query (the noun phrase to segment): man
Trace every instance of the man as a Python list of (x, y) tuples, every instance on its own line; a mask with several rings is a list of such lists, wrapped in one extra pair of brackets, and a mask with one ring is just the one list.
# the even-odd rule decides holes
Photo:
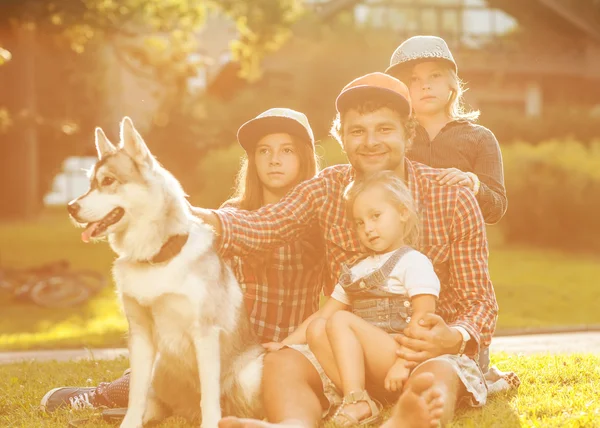
[[(337, 116), (332, 131), (347, 154), (350, 165), (337, 165), (323, 170), (318, 176), (299, 185), (279, 202), (252, 212), (233, 209), (211, 210), (195, 209), (198, 216), (215, 227), (221, 252), (224, 256), (243, 255), (297, 239), (312, 225), (319, 224), (326, 240), (326, 253), (330, 271), (334, 277), (339, 278), (342, 263), (353, 264), (364, 252), (344, 207), (343, 190), (355, 177), (381, 170), (392, 170), (407, 183), (417, 204), (423, 222), (421, 251), (431, 259), (442, 284), (437, 314), (424, 319), (421, 327), (406, 331), (398, 340), (401, 345), (400, 356), (417, 366), (407, 382), (394, 414), (394, 426), (431, 426), (437, 419), (427, 410), (431, 403), (441, 403), (441, 420), (444, 424), (453, 418), (455, 406), (460, 399), (465, 399), (473, 406), (483, 405), (487, 397), (487, 388), (476, 360), (481, 347), (488, 347), (495, 329), (498, 308), (488, 269), (488, 249), (484, 221), (473, 193), (464, 187), (439, 185), (435, 179), (439, 170), (409, 161), (405, 156), (415, 127), (407, 87), (397, 79), (382, 73), (371, 73), (347, 84), (336, 100)], [(290, 426), (311, 427), (317, 425), (328, 406), (338, 404), (340, 399), (331, 388), (331, 384), (307, 347), (293, 347), (266, 354), (263, 383), (264, 405), (269, 422)], [(225, 418), (222, 426), (264, 426), (263, 422)]]

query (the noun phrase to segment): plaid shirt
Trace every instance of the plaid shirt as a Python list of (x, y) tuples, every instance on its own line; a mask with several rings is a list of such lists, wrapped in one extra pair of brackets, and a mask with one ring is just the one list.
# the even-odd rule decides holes
[(489, 129), (466, 120), (457, 120), (447, 123), (434, 139), (430, 140), (428, 133), (422, 126), (417, 126), (416, 135), (411, 148), (407, 155), (409, 159), (437, 168), (449, 168), (454, 167), (466, 172), (472, 172), (478, 176), (481, 184), (477, 197), (485, 221), (489, 224), (497, 223), (504, 215), (507, 209), (507, 197), (504, 182), (503, 164), (501, 152), (497, 139)]
[[(419, 250), (431, 259), (441, 283), (441, 290), (437, 311), (450, 326), (464, 326), (478, 346), (469, 345), (469, 354), (477, 354), (480, 346), (489, 346), (495, 329), (498, 308), (488, 269), (488, 250), (485, 223), (472, 191), (460, 186), (438, 186), (435, 179), (440, 170), (405, 160), (408, 185), (417, 204), (422, 221), (422, 241)], [(325, 169), (314, 178), (300, 184), (278, 203), (266, 206), (254, 211), (226, 209), (216, 211), (222, 225), (222, 232), (217, 244), (222, 255), (245, 255), (271, 247), (276, 247), (300, 239), (313, 224), (318, 224), (325, 238), (326, 254), (330, 272), (334, 278), (339, 278), (342, 263), (353, 264), (365, 255), (353, 226), (345, 211), (342, 191), (354, 178), (354, 171), (350, 165), (336, 165)]]
[[(228, 261), (244, 293), (245, 306), (254, 329), (262, 342), (281, 341), (308, 317), (318, 310), (320, 294), (323, 288), (331, 289), (333, 284), (324, 287), (325, 255), (325, 247), (318, 228), (312, 228), (304, 238), (276, 248), (243, 256), (231, 256)], [(221, 207), (237, 208), (237, 204), (234, 199), (224, 203)]]

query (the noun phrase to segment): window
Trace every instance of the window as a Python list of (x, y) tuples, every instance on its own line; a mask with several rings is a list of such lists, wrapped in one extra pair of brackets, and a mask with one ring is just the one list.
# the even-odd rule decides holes
[(500, 10), (489, 8), (485, 0), (429, 0), (425, 3), (415, 0), (363, 0), (354, 7), (354, 17), (358, 26), (375, 28), (379, 29), (383, 28), (395, 30), (407, 36), (418, 34), (435, 34), (441, 36), (452, 46), (460, 44), (476, 48), (493, 39), (497, 36), (513, 30), (517, 24), (515, 19)]

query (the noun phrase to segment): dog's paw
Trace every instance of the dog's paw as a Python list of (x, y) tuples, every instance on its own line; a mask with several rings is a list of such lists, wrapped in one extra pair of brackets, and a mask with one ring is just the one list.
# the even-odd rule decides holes
[(201, 428), (218, 428), (218, 425), (220, 418), (203, 418), (201, 424)]
[(133, 418), (127, 419), (129, 418), (125, 417), (122, 422), (120, 426), (120, 428), (143, 428), (143, 424), (141, 420), (134, 420)]

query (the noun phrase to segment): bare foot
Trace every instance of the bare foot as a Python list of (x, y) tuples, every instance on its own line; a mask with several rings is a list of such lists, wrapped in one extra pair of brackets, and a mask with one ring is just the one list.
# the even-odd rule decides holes
[(219, 428), (269, 428), (274, 427), (297, 428), (305, 428), (305, 425), (298, 421), (285, 421), (281, 423), (277, 424), (267, 422), (262, 420), (252, 419), (246, 419), (238, 418), (230, 416), (221, 419), (218, 424)]
[(410, 387), (405, 390), (399, 398), (392, 415), (380, 428), (430, 428), (438, 426), (441, 418), (444, 404), (443, 397), (440, 391), (433, 387), (434, 383), (434, 376), (430, 373), (423, 373), (416, 376), (410, 384)]

